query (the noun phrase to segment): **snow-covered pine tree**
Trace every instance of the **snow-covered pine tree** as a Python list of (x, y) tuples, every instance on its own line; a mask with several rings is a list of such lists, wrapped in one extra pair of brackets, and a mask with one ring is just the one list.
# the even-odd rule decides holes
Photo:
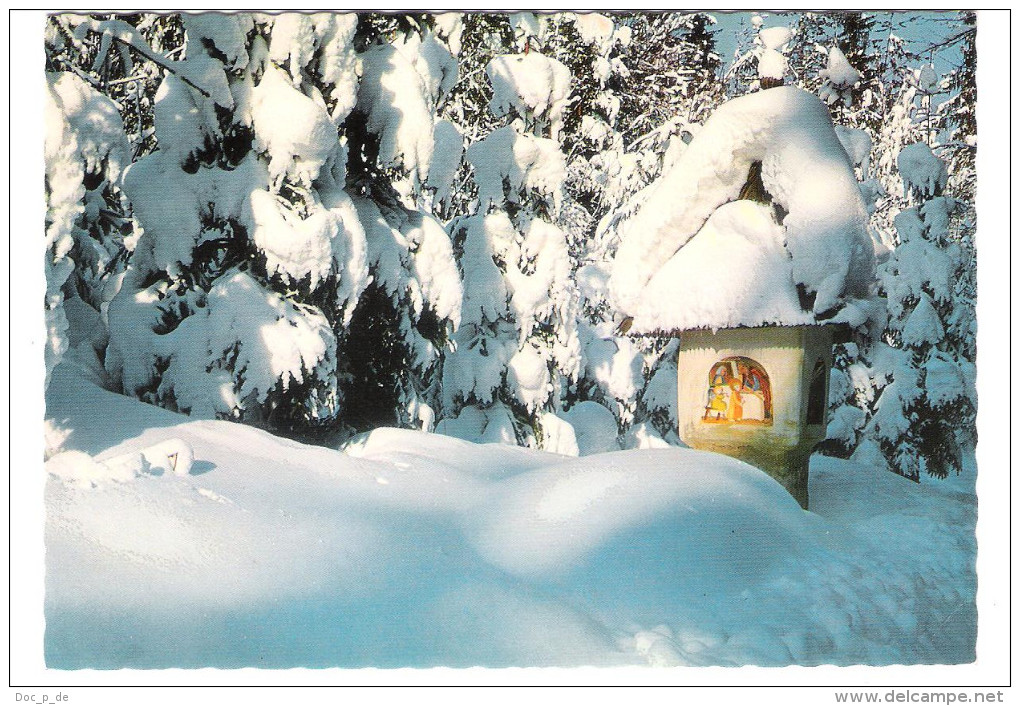
[(124, 236), (130, 234), (125, 200), (120, 189), (120, 177), (130, 155), (122, 121), (115, 103), (94, 88), (85, 78), (69, 71), (47, 73), (45, 157), (46, 167), (46, 317), (48, 334), (46, 349), (46, 380), (65, 352), (72, 349), (87, 368), (99, 374), (103, 367), (99, 360), (107, 343), (106, 307), (113, 294), (125, 261)]
[(440, 401), (439, 364), (451, 333), (459, 324), (462, 291), (451, 242), (443, 225), (432, 213), (434, 200), (448, 199), (451, 179), (461, 159), (460, 134), (447, 123), (436, 122), (436, 114), (458, 78), (457, 62), (432, 29), (433, 18), (425, 15), (361, 15), (356, 40), (363, 72), (355, 106), (342, 131), (350, 152), (347, 182), (366, 233), (370, 282), (356, 306), (346, 335), (340, 342), (340, 356), (346, 362), (339, 388), (348, 401), (344, 423), (359, 431), (390, 424), (432, 430)]
[(882, 390), (866, 433), (876, 439), (892, 470), (918, 481), (923, 474), (942, 478), (961, 470), (968, 444), (972, 444), (976, 402), (974, 390), (974, 302), (969, 292), (956, 285), (970, 264), (962, 255), (960, 246), (949, 238), (949, 221), (956, 201), (943, 194), (947, 181), (946, 165), (923, 142), (906, 146), (897, 157), (902, 179), (912, 205), (894, 219), (900, 242), (880, 272), (889, 314), (884, 339), (889, 348), (883, 368), (891, 371), (890, 382)]
[(345, 155), (336, 130), (352, 107), (358, 82), (352, 42), (356, 19), (352, 15), (282, 16), (199, 14), (182, 16), (184, 46), (164, 53), (152, 47), (134, 26), (119, 19), (77, 21), (75, 33), (94, 34), (158, 66), (164, 74), (153, 105), (156, 150), (130, 166), (123, 182), (141, 232), (120, 290), (109, 306), (110, 340), (104, 365), (124, 392), (195, 415), (233, 418), (287, 432), (333, 423), (340, 411), (336, 341), (367, 282), (364, 234), (352, 202), (343, 189)]
[[(493, 89), (488, 108), (495, 117), (513, 118), (512, 124), (497, 129), (467, 149), (478, 191), (478, 212), (455, 221), (450, 225), (459, 250), (465, 289), (460, 330), (455, 334), (456, 350), (447, 355), (443, 368), (445, 405), (438, 431), (473, 440), (520, 442), (550, 450), (577, 454), (577, 444), (571, 427), (558, 416), (567, 390), (576, 379), (581, 357), (576, 329), (577, 296), (572, 278), (566, 236), (552, 221), (561, 205), (565, 163), (558, 141), (570, 84), (570, 73), (562, 63), (529, 49), (527, 53), (496, 55), (484, 69)], [(516, 18), (525, 38), (538, 33), (524, 18)]]

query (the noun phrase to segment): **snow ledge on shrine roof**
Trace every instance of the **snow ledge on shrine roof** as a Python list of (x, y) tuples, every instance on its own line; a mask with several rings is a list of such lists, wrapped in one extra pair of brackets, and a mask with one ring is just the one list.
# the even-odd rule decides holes
[[(674, 165), (650, 189), (639, 211), (622, 226), (609, 287), (619, 313), (632, 318), (630, 333), (638, 335), (704, 328), (713, 329), (769, 325), (794, 326), (856, 318), (852, 312), (840, 313), (849, 299), (865, 296), (874, 279), (874, 248), (867, 230), (867, 212), (850, 162), (836, 135), (827, 108), (816, 96), (792, 87), (779, 87), (735, 99), (718, 108)], [(779, 225), (771, 205), (739, 198), (753, 162), (761, 162), (761, 179), (767, 193), (787, 213)]]

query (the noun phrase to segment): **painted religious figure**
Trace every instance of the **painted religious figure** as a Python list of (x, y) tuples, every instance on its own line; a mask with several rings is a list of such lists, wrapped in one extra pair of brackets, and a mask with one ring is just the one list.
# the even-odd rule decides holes
[(708, 421), (729, 422), (751, 422), (764, 423), (770, 420), (772, 408), (771, 391), (768, 376), (759, 364), (749, 358), (739, 357), (732, 357), (716, 363), (710, 371), (704, 419)]

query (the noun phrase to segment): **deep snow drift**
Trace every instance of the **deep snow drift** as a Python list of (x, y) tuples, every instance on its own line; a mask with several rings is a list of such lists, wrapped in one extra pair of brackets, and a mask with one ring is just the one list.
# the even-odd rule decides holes
[(749, 465), (708, 453), (679, 448), (626, 451), (571, 458), (504, 445), (478, 445), (438, 435), (382, 428), (360, 438), (342, 452), (300, 444), (228, 422), (196, 421), (96, 388), (65, 362), (55, 370), (48, 397), (46, 660), (52, 668), (510, 665), (958, 663), (975, 659), (974, 494), (959, 484), (917, 485), (886, 472), (816, 457), (811, 488), (813, 512), (804, 512), (776, 482)]

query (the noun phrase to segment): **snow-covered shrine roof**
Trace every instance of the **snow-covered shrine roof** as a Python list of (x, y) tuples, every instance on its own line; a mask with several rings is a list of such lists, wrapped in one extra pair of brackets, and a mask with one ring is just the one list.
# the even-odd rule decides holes
[[(874, 248), (867, 230), (867, 213), (850, 160), (835, 133), (827, 108), (816, 96), (793, 87), (778, 87), (730, 100), (713, 114), (672, 167), (650, 187), (637, 213), (621, 226), (621, 242), (613, 264), (610, 290), (620, 315), (631, 317), (631, 334), (667, 333), (700, 328), (714, 329), (770, 325), (793, 326), (832, 321), (850, 298), (865, 295), (874, 277)], [(784, 215), (780, 221), (773, 204), (739, 197), (755, 161), (761, 164), (761, 183)]]

